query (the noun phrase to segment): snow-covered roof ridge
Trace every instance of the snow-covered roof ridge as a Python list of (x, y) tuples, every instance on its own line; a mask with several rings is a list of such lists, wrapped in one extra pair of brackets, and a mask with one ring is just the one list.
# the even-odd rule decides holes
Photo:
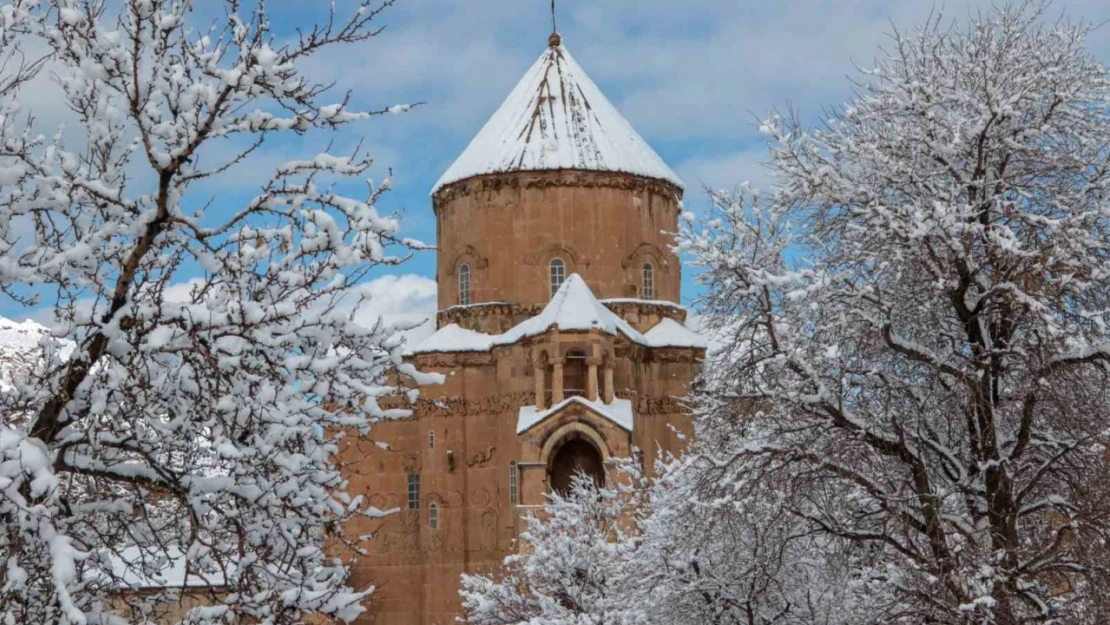
[(467, 329), (453, 323), (444, 326), (410, 350), (410, 354), (490, 351), (495, 346), (513, 344), (524, 338), (537, 336), (550, 330), (573, 331), (597, 330), (614, 336), (622, 335), (633, 342), (648, 347), (679, 347), (705, 349), (708, 343), (699, 334), (670, 318), (664, 318), (645, 333), (640, 332), (598, 300), (584, 280), (577, 273), (569, 275), (549, 302), (540, 313), (521, 322), (503, 334), (487, 334)]
[(556, 40), (557, 45), (550, 45), (526, 73), (502, 104), (432, 188), (433, 194), (445, 185), (479, 175), (520, 171), (555, 170), (587, 170), (621, 172), (663, 180), (682, 188), (682, 181), (636, 131), (582, 69), (563, 45)]
[(709, 347), (706, 339), (673, 319), (666, 317), (646, 332), (645, 336), (653, 347), (671, 347), (705, 349)]
[(576, 404), (584, 406), (629, 432), (633, 431), (634, 421), (631, 401), (626, 399), (614, 399), (612, 403), (606, 404), (602, 400), (592, 401), (579, 396), (572, 396), (544, 410), (538, 410), (535, 405), (522, 406), (518, 412), (517, 434), (521, 434), (571, 404)]
[(595, 329), (612, 335), (621, 334), (638, 343), (645, 343), (643, 335), (601, 303), (578, 274), (574, 273), (568, 276), (547, 305), (539, 314), (520, 323), (501, 336), (504, 343), (513, 343), (521, 338), (538, 335), (552, 328), (567, 331), (581, 331)]
[(480, 352), (489, 351), (498, 337), (464, 328), (453, 323), (444, 326), (413, 347), (409, 352), (413, 354), (430, 353), (465, 352)]

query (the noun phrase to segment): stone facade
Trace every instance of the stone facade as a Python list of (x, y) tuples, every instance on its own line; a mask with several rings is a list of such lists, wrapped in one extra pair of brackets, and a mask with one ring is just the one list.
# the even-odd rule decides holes
[[(680, 263), (669, 247), (678, 224), (682, 192), (674, 175), (602, 97), (553, 36), (550, 48), (493, 119), (529, 119), (555, 111), (554, 122), (584, 120), (571, 138), (583, 145), (553, 146), (555, 154), (585, 154), (583, 162), (605, 165), (564, 168), (527, 167), (442, 181), (431, 198), (437, 222), (438, 331), (409, 357), (420, 370), (445, 374), (445, 383), (422, 389), (411, 418), (375, 424), (371, 441), (352, 439), (342, 454), (354, 493), (365, 493), (376, 508), (402, 510), (379, 521), (359, 520), (349, 533), (374, 534), (369, 553), (351, 560), (354, 587), (378, 586), (363, 622), (390, 625), (453, 624), (460, 613), (459, 578), (463, 572), (491, 571), (516, 548), (523, 517), (540, 509), (553, 485), (566, 484), (568, 467), (592, 468), (599, 480), (612, 470), (614, 458), (635, 457), (649, 470), (659, 450), (679, 453), (692, 426), (682, 401), (704, 355), (704, 344), (682, 327), (686, 314), (680, 302)], [(463, 154), (445, 177), (474, 161), (521, 163), (517, 156)], [(556, 107), (551, 101), (566, 92), (565, 108), (502, 115), (517, 100), (530, 106)], [(550, 89), (552, 76), (575, 77), (580, 82)], [(580, 151), (594, 145), (626, 146), (595, 155)], [(540, 96), (529, 98), (527, 80), (537, 80)], [(530, 145), (513, 145), (522, 154), (539, 154)], [(626, 152), (636, 167), (618, 168)], [(465, 336), (469, 343), (442, 339)]]
[[(350, 531), (376, 534), (369, 555), (359, 559), (354, 569), (355, 587), (371, 582), (379, 587), (365, 621), (392, 625), (452, 623), (459, 612), (458, 583), (460, 573), (488, 570), (513, 551), (523, 516), (544, 504), (554, 455), (569, 441), (582, 440), (594, 447), (604, 463), (639, 451), (643, 466), (652, 467), (658, 449), (677, 453), (691, 425), (681, 403), (705, 350), (696, 348), (644, 346), (624, 336), (595, 331), (553, 330), (485, 351), (422, 353), (411, 357), (420, 370), (444, 373), (446, 383), (424, 388), (412, 418), (375, 425), (372, 438), (390, 444), (387, 451), (368, 441), (352, 445), (343, 459), (351, 464), (353, 491), (370, 493), (372, 504), (382, 509), (401, 508), (403, 512)], [(559, 253), (596, 293), (617, 297), (639, 294), (645, 261), (660, 267), (659, 302), (617, 300), (605, 306), (643, 333), (667, 317), (682, 322), (686, 312), (676, 304), (679, 294), (679, 264), (661, 232), (677, 228), (679, 190), (621, 175), (563, 172), (507, 176), (500, 186), (491, 179), (446, 188), (435, 198), (441, 245), (438, 269), (441, 327), (451, 323), (496, 335), (538, 313), (550, 295), (549, 262)], [(572, 403), (518, 434), (520, 408), (547, 409), (577, 392), (605, 403), (623, 399), (631, 409), (633, 424), (630, 432), (583, 403)], [(457, 267), (464, 263), (480, 269), (472, 273), (472, 306), (457, 305)], [(568, 355), (585, 355), (585, 388), (567, 390)], [(419, 476), (417, 509), (409, 509), (409, 476)], [(605, 183), (572, 187), (574, 181)], [(559, 182), (530, 187), (537, 181)]]
[(583, 171), (544, 171), (481, 176), (443, 188), (434, 198), (437, 225), (439, 308), (443, 310), (458, 304), (457, 276), (460, 266), (469, 264), (472, 274), (472, 301), (544, 304), (549, 299), (548, 264), (557, 257), (566, 263), (566, 274), (579, 273), (599, 298), (643, 298), (641, 274), (644, 264), (652, 265), (655, 275), (653, 299), (676, 302), (679, 296), (680, 267), (668, 246), (674, 243), (666, 233), (676, 231), (680, 190), (667, 183), (619, 173)]

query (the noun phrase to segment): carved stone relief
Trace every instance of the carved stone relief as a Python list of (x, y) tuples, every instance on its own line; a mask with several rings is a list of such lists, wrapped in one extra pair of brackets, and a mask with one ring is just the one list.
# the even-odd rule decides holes
[(484, 489), (478, 489), (471, 492), (471, 503), (473, 508), (482, 509), (488, 506), (490, 502), (490, 497), (489, 492)]
[(477, 466), (482, 467), (486, 466), (493, 457), (496, 447), (491, 445), (486, 451), (474, 454), (467, 462), (468, 467), (473, 467)]

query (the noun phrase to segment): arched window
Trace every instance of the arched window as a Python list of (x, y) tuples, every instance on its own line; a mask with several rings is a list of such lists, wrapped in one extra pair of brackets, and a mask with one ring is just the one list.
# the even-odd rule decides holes
[(434, 530), (438, 530), (438, 504), (434, 502), (429, 503), (428, 520), (428, 524), (430, 529)]
[(510, 462), (509, 489), (510, 505), (516, 506), (518, 502), (518, 465), (515, 460)]
[(653, 269), (652, 264), (648, 263), (643, 265), (642, 272), (642, 283), (643, 281), (642, 296), (645, 299), (654, 299), (655, 295)]
[(557, 258), (550, 261), (550, 293), (552, 298), (565, 281), (566, 273), (566, 267), (565, 262), (561, 259)]
[(435, 446), (435, 435), (434, 431), (428, 431), (428, 446), (430, 450), (434, 450)]
[(458, 301), (459, 305), (469, 305), (471, 302), (471, 270), (469, 264), (464, 264), (459, 268), (458, 277)]

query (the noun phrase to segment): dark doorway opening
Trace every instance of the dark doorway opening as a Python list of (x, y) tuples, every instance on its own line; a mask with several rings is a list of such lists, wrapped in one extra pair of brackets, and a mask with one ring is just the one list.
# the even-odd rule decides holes
[(595, 447), (584, 439), (576, 438), (565, 442), (558, 450), (550, 462), (550, 485), (553, 490), (565, 496), (569, 492), (572, 481), (572, 476), (577, 472), (582, 472), (592, 477), (599, 487), (605, 484), (605, 472), (601, 455)]

